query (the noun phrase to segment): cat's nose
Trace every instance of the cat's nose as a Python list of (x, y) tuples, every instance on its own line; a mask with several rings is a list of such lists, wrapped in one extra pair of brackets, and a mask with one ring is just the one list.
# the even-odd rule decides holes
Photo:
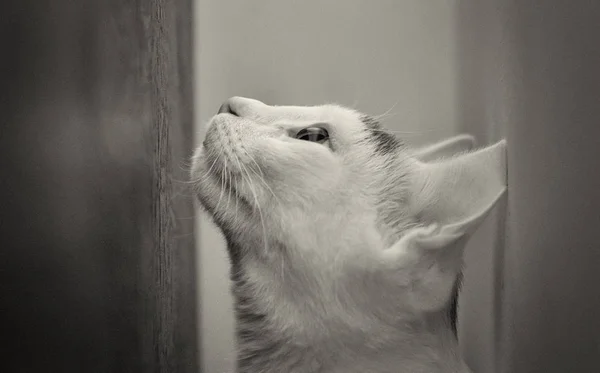
[(239, 116), (237, 112), (235, 111), (232, 98), (230, 98), (221, 105), (218, 111), (218, 114), (227, 113), (237, 116)]

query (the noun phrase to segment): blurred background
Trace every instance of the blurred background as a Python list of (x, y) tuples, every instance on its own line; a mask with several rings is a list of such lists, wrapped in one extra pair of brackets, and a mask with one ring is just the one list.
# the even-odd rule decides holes
[(333, 101), (373, 115), (388, 113), (383, 123), (417, 146), (463, 132), (474, 134), (481, 146), (505, 137), (508, 141), (509, 196), (477, 233), (467, 248), (464, 284), (459, 300), (459, 337), (464, 356), (475, 373), (600, 372), (600, 295), (595, 284), (600, 284), (600, 116), (600, 1), (446, 0), (249, 0), (122, 0), (116, 1), (6, 0), (0, 8), (0, 39), (3, 45), (0, 143), (1, 147), (0, 276), (3, 351), (2, 372), (231, 372), (234, 365), (233, 317), (228, 275), (229, 267), (222, 237), (206, 216), (196, 210), (186, 182), (190, 155), (203, 136), (206, 122), (228, 96), (247, 96), (272, 104), (314, 105)]

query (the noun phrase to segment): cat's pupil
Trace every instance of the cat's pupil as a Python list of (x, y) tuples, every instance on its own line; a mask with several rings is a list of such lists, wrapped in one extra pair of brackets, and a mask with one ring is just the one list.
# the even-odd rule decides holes
[(297, 139), (308, 141), (321, 143), (325, 141), (329, 138), (328, 132), (324, 129), (319, 127), (311, 127), (300, 130), (296, 136)]

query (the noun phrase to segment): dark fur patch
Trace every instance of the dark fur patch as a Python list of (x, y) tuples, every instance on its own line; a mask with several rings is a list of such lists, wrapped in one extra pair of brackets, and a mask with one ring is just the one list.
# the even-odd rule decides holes
[[(244, 295), (246, 291), (235, 292), (235, 308), (238, 324), (238, 336), (242, 342), (252, 342), (256, 336), (251, 335), (251, 334), (264, 330), (266, 315), (256, 311), (251, 298)], [(244, 277), (241, 272), (240, 268), (236, 275), (231, 274), (236, 288), (243, 289), (247, 287)]]
[(383, 154), (385, 155), (394, 153), (403, 146), (402, 141), (392, 134), (385, 131), (377, 121), (371, 117), (366, 115), (361, 116), (361, 121), (365, 124), (368, 135), (368, 139), (376, 145), (376, 149), (379, 154)]
[(364, 123), (367, 128), (372, 129), (379, 129), (381, 128), (381, 124), (373, 118), (367, 115), (362, 115), (360, 119)]
[(232, 253), (240, 253), (241, 249), (232, 241), (228, 241), (228, 246), (231, 258), (231, 278), (233, 282), (234, 308), (236, 323), (236, 334), (239, 352), (237, 358), (237, 372), (261, 371), (265, 370), (272, 365), (272, 362), (281, 355), (282, 343), (269, 335), (268, 330), (267, 318), (266, 314), (259, 312), (253, 301), (252, 297), (245, 295), (250, 293), (249, 286), (245, 279), (244, 270), (239, 260), (235, 260)]
[(402, 142), (392, 134), (385, 132), (381, 130), (370, 130), (370, 139), (375, 143), (377, 152), (385, 155), (393, 153), (397, 151), (402, 146)]
[(462, 283), (462, 271), (457, 277), (454, 287), (452, 292), (451, 299), (448, 311), (448, 315), (451, 327), (456, 338), (457, 336), (457, 326), (458, 298), (460, 290)]

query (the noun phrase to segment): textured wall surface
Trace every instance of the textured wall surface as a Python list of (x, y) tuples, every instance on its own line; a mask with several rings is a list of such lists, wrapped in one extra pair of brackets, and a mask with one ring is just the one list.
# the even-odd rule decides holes
[(2, 205), (0, 223), (2, 242), (0, 278), (3, 346), (0, 364), (2, 372), (196, 372), (197, 363), (193, 221), (192, 200), (184, 196), (181, 181), (187, 178), (183, 162), (190, 154), (192, 143), (191, 22), (189, 1), (109, 1), (21, 0), (3, 2), (0, 20), (3, 50), (2, 69), (0, 157)]
[(464, 125), (479, 129), (490, 136), (506, 133), (508, 144), (509, 192), (505, 235), (497, 240), (496, 285), (493, 320), (489, 326), (492, 333), (493, 355), (482, 358), (480, 345), (467, 348), (469, 360), (476, 363), (482, 372), (522, 373), (529, 372), (600, 372), (600, 293), (597, 289), (600, 279), (600, 39), (598, 32), (600, 17), (600, 3), (592, 1), (480, 1), (460, 0), (458, 16), (461, 76), (459, 101)]

